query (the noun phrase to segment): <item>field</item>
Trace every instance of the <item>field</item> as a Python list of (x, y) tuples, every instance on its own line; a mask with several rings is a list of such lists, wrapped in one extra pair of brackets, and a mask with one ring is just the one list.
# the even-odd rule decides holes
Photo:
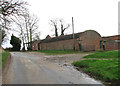
[(84, 72), (88, 74), (96, 79), (103, 81), (105, 84), (116, 84), (120, 83), (119, 80), (120, 82), (119, 75), (119, 67), (118, 63), (119, 65), (118, 55), (118, 51), (107, 51), (103, 52), (98, 52), (94, 54), (83, 57), (83, 58), (87, 58), (81, 61), (77, 61), (72, 63), (74, 66), (78, 67), (78, 69), (83, 71)]

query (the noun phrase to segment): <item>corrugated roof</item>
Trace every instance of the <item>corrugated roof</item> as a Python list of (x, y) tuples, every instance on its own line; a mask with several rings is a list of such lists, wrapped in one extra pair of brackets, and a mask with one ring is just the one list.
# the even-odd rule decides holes
[[(41, 43), (45, 43), (57, 41), (66, 40), (73, 39), (73, 34), (68, 34), (70, 35), (64, 35), (56, 37), (55, 37), (48, 39), (44, 39), (39, 42)], [(79, 33), (76, 33), (74, 34), (75, 38), (79, 38), (79, 37), (83, 32)]]

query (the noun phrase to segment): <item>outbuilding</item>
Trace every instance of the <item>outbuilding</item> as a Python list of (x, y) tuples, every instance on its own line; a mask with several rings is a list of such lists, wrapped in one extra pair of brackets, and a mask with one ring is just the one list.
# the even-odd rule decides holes
[(74, 38), (73, 39), (73, 34), (58, 36), (60, 37), (54, 37), (52, 38), (47, 36), (46, 39), (41, 40), (38, 44), (38, 42), (34, 43), (33, 47), (37, 43), (38, 48), (35, 49), (40, 50), (73, 50), (75, 49), (77, 51), (92, 51), (99, 50), (100, 48), (100, 42), (102, 39), (101, 35), (97, 32), (93, 30), (88, 30), (83, 32), (77, 33), (74, 34)]
[(102, 37), (102, 39), (104, 42), (105, 46), (105, 50), (119, 50), (120, 48), (120, 35), (113, 35), (115, 36), (110, 36)]

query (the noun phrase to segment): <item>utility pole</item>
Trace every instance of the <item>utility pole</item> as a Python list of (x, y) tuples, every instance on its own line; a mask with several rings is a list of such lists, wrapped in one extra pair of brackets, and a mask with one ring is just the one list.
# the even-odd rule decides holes
[(74, 21), (72, 16), (72, 25), (73, 37), (73, 49), (75, 52), (75, 41), (74, 38), (75, 40), (74, 31)]

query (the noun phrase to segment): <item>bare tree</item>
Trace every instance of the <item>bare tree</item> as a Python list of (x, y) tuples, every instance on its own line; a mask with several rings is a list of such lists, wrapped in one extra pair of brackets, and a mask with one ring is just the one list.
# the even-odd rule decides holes
[(37, 36), (37, 39), (39, 34), (40, 36), (39, 32), (40, 33), (38, 30), (38, 21), (39, 21), (37, 17), (38, 16), (32, 15), (31, 16), (29, 12), (26, 12), (23, 16), (22, 14), (22, 18), (21, 16), (18, 22), (17, 20), (15, 21), (19, 28), (17, 31), (19, 34), (23, 42), (23, 47), (24, 46), (26, 46), (24, 44), (27, 43), (28, 44), (27, 47), (30, 47), (32, 42), (33, 40), (34, 42), (34, 38), (35, 40)]
[[(6, 24), (6, 23), (10, 21), (9, 19), (8, 21), (9, 17), (17, 15), (21, 15), (21, 12), (25, 10), (25, 8), (26, 10), (25, 5), (28, 3), (21, 0), (0, 0), (0, 21), (2, 24), (0, 24), (0, 26), (1, 26), (7, 29)], [(4, 23), (5, 24), (3, 24), (3, 23)]]
[(15, 20), (15, 22), (17, 26), (17, 30), (14, 29), (14, 31), (18, 33), (22, 41), (23, 45), (24, 48), (25, 46), (25, 34), (24, 30), (25, 30), (23, 21), (20, 21), (20, 17), (18, 21), (18, 18), (16, 22)]
[(0, 47), (2, 43), (5, 38), (6, 34), (4, 30), (0, 29)]
[(51, 25), (53, 25), (55, 31), (55, 35), (57, 38), (58, 34), (58, 30), (57, 25), (58, 24), (56, 19), (54, 20), (50, 20)]
[(65, 30), (69, 28), (70, 26), (70, 24), (66, 24), (66, 26), (62, 19), (59, 20), (61, 24), (61, 35), (64, 35)]
[(32, 42), (34, 38), (35, 37), (37, 36), (35, 35), (39, 33), (38, 28), (38, 21), (39, 21), (37, 17), (38, 16), (32, 15), (28, 15), (26, 18), (27, 22), (26, 23), (27, 27), (26, 28), (27, 32), (27, 36), (29, 40), (28, 41), (29, 44), (30, 42), (29, 46), (32, 47)]
[(10, 30), (10, 23), (12, 22), (11, 18), (14, 18), (12, 19), (16, 18), (13, 16), (20, 16), (21, 15), (21, 11), (22, 12), (26, 9), (25, 5), (27, 5), (27, 2), (25, 2), (21, 0), (0, 0), (0, 30), (4, 30), (5, 32), (9, 30)]
[(33, 41), (38, 40), (40, 40), (40, 32), (36, 33), (35, 34), (33, 38)]
[(50, 20), (50, 23), (54, 28), (56, 38), (58, 35), (58, 30), (62, 30), (61, 31), (60, 35), (64, 35), (65, 30), (69, 28), (70, 26), (70, 24), (66, 24), (63, 20), (64, 19), (52, 19), (54, 20)]

